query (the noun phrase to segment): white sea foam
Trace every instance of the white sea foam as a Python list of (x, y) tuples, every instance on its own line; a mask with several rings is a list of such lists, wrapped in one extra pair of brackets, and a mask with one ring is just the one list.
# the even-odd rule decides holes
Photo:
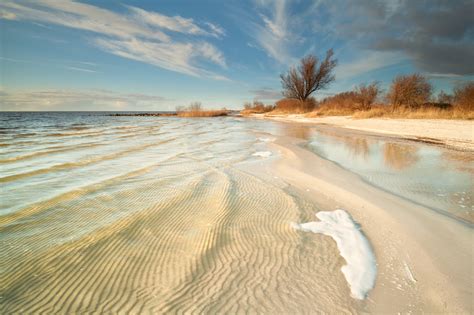
[(353, 220), (349, 213), (343, 210), (339, 209), (334, 211), (327, 211), (317, 212), (316, 217), (321, 221), (298, 224), (294, 224), (295, 228), (305, 231), (310, 231), (316, 233), (320, 233), (332, 237), (335, 241), (342, 257), (346, 260), (346, 264), (341, 269), (350, 287), (352, 297), (359, 299), (364, 299), (368, 292), (374, 287), (377, 272), (375, 256), (368, 241), (362, 233), (359, 227)]
[(272, 155), (273, 154), (269, 151), (259, 151), (257, 152), (256, 152), (252, 154), (253, 156), (264, 157), (268, 157)]
[(261, 137), (257, 138), (259, 141), (264, 142), (271, 142), (275, 141), (275, 138), (270, 138)]

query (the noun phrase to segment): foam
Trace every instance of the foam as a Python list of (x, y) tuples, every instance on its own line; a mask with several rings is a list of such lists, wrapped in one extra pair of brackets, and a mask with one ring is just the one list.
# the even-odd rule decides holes
[(264, 142), (271, 142), (275, 141), (275, 138), (270, 138), (261, 137), (257, 138), (259, 141)]
[(346, 264), (341, 269), (350, 287), (352, 297), (358, 299), (364, 299), (369, 291), (374, 287), (377, 272), (375, 256), (368, 241), (360, 230), (359, 226), (355, 223), (349, 213), (343, 210), (339, 209), (334, 211), (327, 211), (317, 212), (316, 217), (321, 221), (296, 224), (293, 226), (300, 230), (323, 234), (332, 237), (335, 241), (342, 257), (346, 260)]
[(253, 156), (264, 157), (268, 157), (272, 155), (273, 154), (269, 151), (259, 151), (257, 152), (256, 152), (252, 154)]

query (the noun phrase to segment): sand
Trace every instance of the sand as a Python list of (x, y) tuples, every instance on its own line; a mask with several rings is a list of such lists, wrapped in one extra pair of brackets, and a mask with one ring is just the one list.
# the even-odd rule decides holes
[(272, 165), (280, 177), (305, 193), (305, 198), (327, 206), (347, 209), (352, 216), (359, 224), (372, 245), (376, 254), (378, 273), (375, 287), (369, 295), (369, 302), (365, 309), (372, 313), (418, 313), (423, 312), (472, 313), (472, 284), (474, 280), (472, 272), (473, 255), (471, 242), (473, 235), (472, 226), (454, 220), (380, 190), (364, 182), (359, 178), (331, 162), (318, 157), (297, 145), (295, 140), (281, 137), (273, 145), (282, 152), (283, 158)]
[[(445, 312), (472, 313), (472, 227), (414, 204), (369, 185), (353, 174), (301, 147), (298, 137), (276, 135), (271, 132), (272, 122), (225, 118), (212, 120), (172, 120), (143, 122), (132, 128), (126, 127), (127, 142), (103, 151), (94, 150), (94, 156), (85, 160), (75, 156), (71, 169), (48, 168), (51, 174), (47, 178), (45, 171), (10, 180), (2, 184), (18, 194), (24, 183), (41, 185), (43, 198), (18, 212), (0, 216), (0, 259), (2, 263), (0, 287), (0, 314), (25, 313), (232, 313), (292, 314), (313, 313), (415, 313)], [(293, 225), (316, 221), (315, 213), (344, 209), (358, 225), (373, 249), (377, 265), (375, 285), (365, 299), (351, 298), (351, 288), (342, 271), (347, 263), (332, 236), (296, 230)], [(55, 185), (61, 187), (81, 176), (86, 179), (49, 199), (44, 194)], [(113, 137), (113, 145), (124, 135), (115, 130), (105, 138)], [(84, 141), (103, 139), (99, 136), (89, 136)], [(256, 156), (251, 156), (256, 152), (272, 152)]]
[(308, 123), (322, 124), (326, 124), (344, 128), (374, 132), (389, 135), (396, 136), (419, 141), (423, 141), (446, 146), (457, 149), (474, 151), (474, 121), (460, 120), (439, 120), (417, 119), (380, 119), (376, 118), (366, 119), (355, 119), (345, 116), (336, 116), (317, 118), (308, 118), (303, 115), (280, 115), (270, 116), (256, 115), (253, 117), (272, 119), (280, 121)]

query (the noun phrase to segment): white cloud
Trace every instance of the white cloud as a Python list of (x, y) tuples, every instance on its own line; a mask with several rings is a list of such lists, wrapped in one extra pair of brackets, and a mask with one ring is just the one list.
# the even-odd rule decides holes
[(203, 76), (213, 78), (213, 74), (199, 67), (193, 66), (195, 58), (205, 58), (221, 66), (225, 66), (225, 60), (219, 50), (210, 44), (206, 43), (193, 43), (153, 42), (134, 38), (127, 40), (118, 40), (103, 38), (97, 38), (94, 42), (99, 48), (116, 55), (126, 58), (140, 61), (169, 70), (187, 74), (194, 76)]
[(338, 65), (335, 70), (336, 79), (347, 79), (355, 77), (359, 75), (373, 71), (379, 69), (397, 64), (401, 62), (407, 58), (398, 53), (384, 52), (365, 51), (363, 55), (356, 59), (349, 62)]
[(136, 19), (144, 22), (151, 27), (155, 28), (164, 29), (175, 32), (194, 35), (206, 35), (220, 38), (226, 32), (219, 26), (206, 21), (204, 24), (208, 28), (207, 30), (197, 25), (192, 18), (186, 18), (179, 16), (174, 16), (172, 17), (161, 14), (157, 12), (149, 12), (140, 8), (128, 6), (128, 7), (133, 13)]
[(4, 89), (0, 89), (0, 110), (19, 111), (63, 110), (76, 110), (79, 108), (82, 110), (97, 110), (98, 107), (102, 110), (122, 110), (126, 109), (130, 110), (155, 108), (160, 104), (169, 100), (160, 96), (144, 94), (123, 94), (106, 90), (53, 90), (31, 91), (9, 91)]
[(93, 70), (84, 68), (69, 66), (65, 66), (67, 67), (63, 67), (66, 69), (76, 71), (92, 73), (98, 73), (98, 71)]
[(265, 50), (268, 55), (281, 63), (290, 63), (291, 59), (288, 50), (288, 46), (291, 42), (291, 33), (289, 29), (288, 21), (289, 17), (287, 11), (286, 1), (283, 0), (270, 3), (260, 0), (259, 5), (266, 8), (270, 7), (271, 9), (270, 15), (261, 14), (259, 15), (263, 23), (257, 23), (252, 31), (253, 35), (261, 47)]
[(54, 24), (92, 32), (101, 35), (92, 39), (93, 43), (104, 51), (126, 58), (135, 60), (173, 71), (195, 76), (203, 76), (211, 78), (223, 78), (223, 76), (210, 72), (198, 64), (203, 61), (208, 61), (222, 67), (226, 67), (225, 57), (219, 49), (207, 42), (200, 40), (189, 40), (185, 42), (176, 39), (171, 35), (164, 32), (181, 33), (194, 36), (210, 36), (220, 38), (226, 33), (222, 28), (209, 22), (203, 22), (204, 27), (200, 27), (193, 19), (176, 16), (171, 17), (155, 12), (149, 12), (139, 8), (127, 6), (129, 13), (122, 14), (88, 4), (63, 0), (59, 1), (40, 0), (34, 1), (26, 0), (20, 3), (5, 0), (0, 3), (0, 18), (32, 21), (36, 23)]
[(206, 24), (210, 31), (210, 34), (214, 36), (215, 37), (220, 38), (226, 35), (226, 34), (225, 30), (221, 27), (219, 25), (208, 22), (205, 22), (205, 26)]

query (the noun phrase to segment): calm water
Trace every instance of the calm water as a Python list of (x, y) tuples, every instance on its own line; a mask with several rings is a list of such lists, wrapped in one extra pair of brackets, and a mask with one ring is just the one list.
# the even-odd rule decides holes
[(355, 133), (349, 135), (332, 131), (320, 130), (309, 135), (308, 148), (317, 154), (342, 166), (359, 175), (368, 182), (383, 189), (408, 199), (450, 216), (473, 223), (474, 222), (473, 191), (474, 159), (471, 153), (465, 152), (459, 152), (421, 143), (402, 141), (393, 139), (362, 135)]
[(267, 313), (307, 312), (312, 309), (328, 312), (352, 313), (365, 309), (367, 301), (355, 302), (340, 271), (341, 260), (332, 240), (317, 235), (303, 236), (288, 224), (313, 219), (317, 206), (287, 191), (285, 184), (274, 178), (269, 181), (246, 170), (277, 156), (269, 144), (279, 135), (308, 139), (308, 147), (316, 153), (358, 174), (372, 184), (455, 217), (472, 221), (472, 164), (464, 155), (434, 147), (363, 136), (352, 136), (294, 125), (232, 117), (193, 119), (162, 117), (112, 117), (102, 113), (0, 113), (0, 313), (162, 312), (234, 313), (248, 311)]

